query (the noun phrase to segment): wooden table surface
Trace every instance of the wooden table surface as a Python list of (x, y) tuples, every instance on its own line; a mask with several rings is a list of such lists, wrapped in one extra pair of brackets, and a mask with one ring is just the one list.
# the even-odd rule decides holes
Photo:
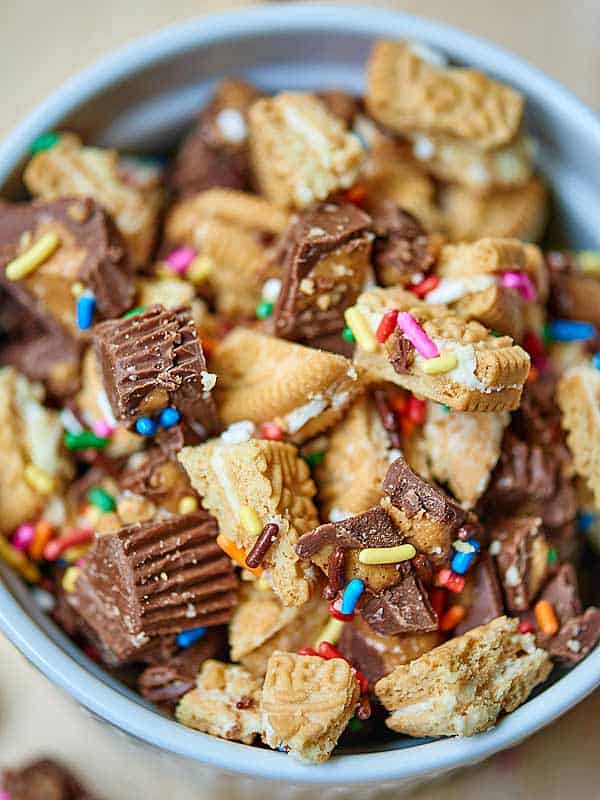
[[(105, 0), (98, 4), (77, 0), (0, 0), (0, 135), (4, 134), (27, 112), (62, 81), (115, 46), (162, 27), (211, 10), (244, 6), (245, 2), (218, 3), (213, 0)], [(58, 755), (88, 778), (90, 784), (107, 800), (162, 799), (167, 791), (176, 800), (215, 798), (214, 786), (202, 791), (189, 787), (181, 776), (174, 774), (163, 761), (130, 748), (124, 741), (86, 716), (26, 663), (7, 641), (0, 638), (0, 766), (7, 766), (44, 753)], [(480, 0), (407, 0), (369, 5), (385, 5), (437, 18), (493, 40), (523, 56), (566, 84), (590, 104), (600, 109), (600, 2), (596, 0), (505, 0), (501, 3), (487, 3)], [(518, 748), (449, 779), (444, 784), (419, 790), (415, 797), (430, 800), (500, 800), (519, 798), (586, 800), (600, 797), (597, 738), (600, 734), (600, 690), (565, 717)]]

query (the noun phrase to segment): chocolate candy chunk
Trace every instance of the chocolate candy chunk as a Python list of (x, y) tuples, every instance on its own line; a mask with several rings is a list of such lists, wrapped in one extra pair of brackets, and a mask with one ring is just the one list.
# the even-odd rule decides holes
[(496, 552), (496, 562), (508, 610), (514, 613), (528, 609), (541, 589), (548, 575), (547, 557), (548, 549), (547, 541), (543, 532), (540, 518), (530, 517), (513, 517), (498, 522), (490, 532), (492, 552)]
[(386, 348), (388, 353), (388, 357), (395, 371), (399, 374), (408, 374), (414, 361), (414, 354), (415, 350), (414, 346), (399, 330), (395, 330), (393, 334), (388, 339), (386, 343)]
[(216, 186), (242, 190), (250, 188), (251, 174), (247, 138), (247, 113), (250, 105), (262, 95), (256, 88), (242, 81), (227, 80), (219, 84), (212, 100), (201, 112), (194, 128), (184, 141), (178, 154), (170, 179), (171, 185), (177, 194), (184, 195), (194, 194)]
[(202, 626), (215, 626), (227, 623), (236, 604), (237, 581), (229, 560), (215, 542), (218, 531), (216, 521), (207, 512), (199, 511), (191, 514), (170, 516), (152, 522), (128, 526), (115, 533), (99, 536), (91, 549), (72, 596), (81, 615), (109, 650), (121, 659), (129, 658), (151, 641), (152, 637), (163, 636)]
[(203, 662), (213, 658), (220, 659), (226, 653), (226, 630), (221, 628), (208, 630), (201, 640), (168, 659), (165, 663), (146, 668), (140, 675), (138, 679), (138, 689), (144, 698), (159, 705), (174, 707), (183, 695), (195, 687), (198, 673)]
[(383, 490), (389, 497), (394, 506), (402, 510), (408, 519), (424, 514), (454, 531), (458, 529), (467, 519), (467, 512), (451, 500), (449, 496), (438, 487), (425, 481), (412, 471), (404, 458), (400, 457), (390, 465), (383, 484)]
[(429, 597), (417, 575), (409, 563), (403, 563), (400, 570), (401, 578), (397, 585), (387, 588), (376, 594), (369, 594), (360, 610), (362, 617), (378, 634), (389, 636), (411, 633), (425, 633), (437, 630), (438, 618), (429, 601)]
[(123, 421), (131, 421), (143, 416), (150, 416), (170, 405), (176, 407), (189, 425), (205, 438), (218, 427), (215, 406), (209, 391), (204, 387), (208, 375), (204, 355), (190, 311), (184, 308), (173, 310), (155, 304), (145, 311), (129, 318), (105, 322), (94, 328), (94, 346), (110, 405), (116, 418)]
[(272, 319), (274, 333), (280, 337), (305, 342), (341, 331), (344, 326), (344, 311), (355, 302), (364, 284), (369, 269), (372, 235), (369, 231), (370, 217), (353, 205), (326, 203), (298, 216), (285, 234), (281, 246), (283, 281)]
[(392, 201), (387, 200), (373, 213), (373, 225), (376, 237), (373, 247), (373, 262), (379, 282), (385, 286), (410, 284), (413, 274), (426, 272), (434, 262), (434, 253), (427, 234), (417, 219)]
[(162, 508), (175, 513), (181, 499), (189, 496), (197, 498), (197, 494), (191, 486), (187, 474), (176, 458), (176, 454), (166, 451), (160, 447), (152, 447), (147, 450), (132, 456), (127, 465), (118, 476), (118, 482), (121, 489), (130, 491), (151, 500)]
[(561, 565), (557, 573), (545, 586), (540, 598), (550, 602), (560, 623), (563, 624), (581, 614), (582, 608), (579, 594), (576, 570), (572, 564), (565, 563)]
[(72, 774), (61, 765), (51, 759), (40, 759), (20, 769), (4, 770), (2, 777), (2, 784), (11, 800), (94, 800), (93, 796), (78, 782)]
[(474, 568), (469, 572), (465, 589), (458, 598), (458, 602), (467, 609), (467, 614), (455, 629), (455, 635), (461, 635), (471, 629), (487, 623), (504, 614), (504, 606), (501, 588), (493, 559), (484, 551), (479, 557), (478, 562)]
[(320, 526), (313, 531), (302, 536), (296, 546), (296, 551), (300, 558), (308, 559), (327, 546), (331, 546), (335, 549), (359, 549), (371, 547), (391, 547), (402, 543), (404, 537), (383, 508), (378, 507), (336, 523), (328, 523)]
[(584, 614), (573, 618), (563, 625), (556, 636), (551, 639), (547, 648), (551, 656), (560, 661), (573, 664), (579, 662), (593, 649), (600, 639), (600, 610), (595, 607), (589, 607)]

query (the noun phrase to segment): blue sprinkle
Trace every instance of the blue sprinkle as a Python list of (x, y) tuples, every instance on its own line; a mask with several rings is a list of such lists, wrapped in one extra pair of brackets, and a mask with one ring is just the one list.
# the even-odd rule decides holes
[(451, 562), (451, 567), (452, 571), (460, 575), (464, 575), (470, 568), (480, 548), (479, 543), (474, 538), (467, 543), (472, 545), (475, 551), (471, 552), (463, 552), (459, 551), (455, 552)]
[(596, 515), (590, 512), (586, 512), (580, 511), (577, 515), (578, 528), (580, 532), (585, 533), (589, 532), (592, 528), (595, 522)]
[(176, 638), (177, 644), (179, 647), (184, 649), (189, 647), (199, 640), (207, 633), (207, 627), (199, 627), (179, 633)]
[(477, 539), (473, 538), (472, 538), (467, 541), (467, 543), (473, 547), (476, 552), (480, 552), (480, 545)]
[(593, 338), (596, 334), (596, 327), (590, 323), (571, 320), (556, 320), (550, 323), (549, 328), (550, 335), (553, 340), (560, 342), (585, 341)]
[(167, 407), (160, 413), (159, 417), (159, 421), (160, 425), (164, 428), (171, 428), (179, 422), (180, 418), (180, 413), (176, 408), (172, 407)]
[(593, 364), (596, 369), (600, 370), (600, 353), (596, 353), (595, 355), (594, 353), (592, 360), (593, 360)]
[(96, 299), (92, 293), (88, 292), (85, 292), (77, 298), (76, 311), (76, 315), (77, 325), (80, 330), (87, 330), (92, 327), (94, 314), (96, 306)]
[(142, 417), (136, 421), (135, 426), (136, 431), (141, 435), (146, 436), (152, 436), (157, 432), (158, 425), (156, 421), (148, 417)]
[(362, 580), (354, 578), (346, 586), (343, 593), (340, 609), (341, 613), (345, 615), (350, 615), (354, 613), (358, 601), (364, 591), (365, 586)]

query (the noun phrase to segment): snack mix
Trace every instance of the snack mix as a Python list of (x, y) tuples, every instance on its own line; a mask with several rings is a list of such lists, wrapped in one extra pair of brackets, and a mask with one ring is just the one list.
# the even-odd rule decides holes
[[(542, 252), (548, 193), (534, 167), (535, 145), (523, 127), (524, 99), (519, 92), (470, 68), (450, 66), (442, 54), (415, 42), (379, 41), (370, 53), (364, 98), (334, 90), (270, 94), (239, 80), (223, 81), (173, 158), (143, 159), (88, 145), (71, 132), (48, 133), (36, 141), (22, 177), (31, 199), (0, 202), (0, 447), (0, 558), (29, 584), (36, 600), (94, 661), (135, 682), (141, 695), (188, 728), (248, 745), (269, 747), (313, 764), (327, 760), (339, 744), (368, 747), (397, 736), (470, 736), (494, 726), (548, 681), (581, 661), (600, 640), (600, 611), (585, 590), (600, 532), (600, 252)], [(35, 796), (21, 786), (52, 767), (44, 762), (29, 775), (10, 773), (6, 781), (13, 798)], [(76, 787), (55, 796), (84, 797)]]

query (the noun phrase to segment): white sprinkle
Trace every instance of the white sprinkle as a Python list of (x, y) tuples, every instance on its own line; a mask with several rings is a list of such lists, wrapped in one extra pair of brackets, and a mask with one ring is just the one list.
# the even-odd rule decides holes
[(201, 380), (203, 391), (207, 392), (211, 391), (214, 387), (217, 381), (217, 375), (206, 371), (201, 371)]
[(247, 137), (248, 132), (245, 120), (241, 113), (237, 109), (226, 108), (218, 113), (216, 119), (216, 123), (224, 137), (227, 141), (235, 143), (242, 143)]
[(287, 414), (284, 420), (287, 431), (291, 434), (298, 432), (307, 422), (316, 417), (324, 411), (328, 404), (326, 400), (320, 395), (318, 395), (306, 403)]
[(197, 612), (195, 607), (192, 603), (188, 603), (186, 608), (186, 612), (185, 614), (186, 618), (191, 619), (196, 617), (197, 616)]
[(582, 646), (580, 641), (576, 639), (571, 639), (567, 641), (566, 645), (569, 650), (574, 653), (580, 653)]
[(262, 297), (263, 301), (275, 303), (279, 296), (281, 289), (282, 281), (278, 278), (271, 278), (265, 282), (262, 288)]
[(310, 295), (314, 294), (315, 289), (313, 280), (306, 278), (300, 282), (299, 287), (300, 291), (306, 295)]
[(349, 518), (353, 515), (351, 513), (335, 507), (330, 510), (329, 517), (329, 522), (333, 523), (340, 522)]
[(417, 285), (423, 281), (424, 277), (424, 273), (420, 272), (413, 273), (411, 277), (411, 284), (413, 285)]
[(357, 380), (358, 376), (356, 369), (354, 367), (350, 367), (347, 371), (347, 375), (350, 379), (354, 381)]
[(433, 142), (430, 138), (423, 135), (417, 135), (413, 143), (413, 153), (416, 158), (420, 160), (427, 160), (433, 157), (435, 150), (435, 146)]
[(308, 236), (312, 238), (319, 237), (326, 235), (326, 231), (322, 228), (317, 226), (314, 226), (310, 228), (308, 232)]
[(516, 565), (511, 565), (506, 571), (505, 575), (505, 579), (506, 585), (510, 587), (514, 587), (518, 586), (521, 582), (521, 577)]
[(74, 434), (81, 433), (84, 429), (83, 427), (75, 416), (71, 409), (65, 406), (60, 413), (61, 422), (65, 430)]
[(164, 571), (160, 573), (160, 578), (162, 581), (166, 581), (168, 580), (168, 576), (166, 572), (164, 572)]
[(495, 540), (490, 543), (488, 550), (490, 554), (494, 556), (498, 555), (501, 551), (501, 544), (499, 540)]
[(479, 186), (486, 186), (490, 181), (490, 175), (488, 169), (480, 162), (475, 161), (468, 167), (467, 171), (470, 178), (473, 183)]
[(221, 434), (220, 439), (227, 444), (239, 444), (250, 440), (254, 433), (255, 429), (254, 423), (249, 420), (244, 420), (232, 424)]

